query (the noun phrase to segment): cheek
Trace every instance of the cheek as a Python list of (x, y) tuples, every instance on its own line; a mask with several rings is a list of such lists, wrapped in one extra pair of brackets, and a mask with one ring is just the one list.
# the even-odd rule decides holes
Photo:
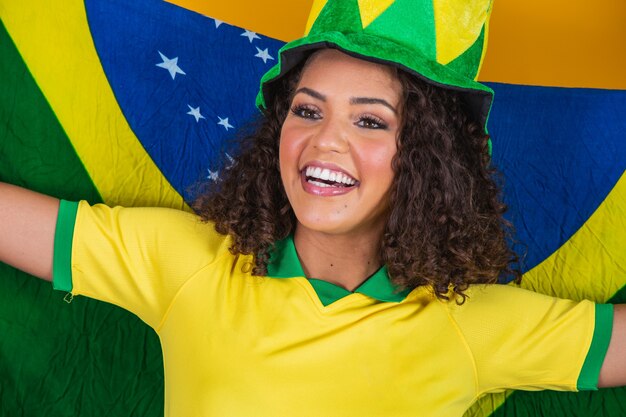
[(290, 139), (290, 135), (288, 133), (288, 129), (283, 128), (281, 131), (279, 141), (279, 162), (281, 173), (284, 171), (288, 162), (292, 158), (290, 158), (292, 143), (289, 139)]
[(279, 164), (282, 178), (284, 183), (289, 177), (298, 173), (298, 166), (301, 149), (301, 145), (297, 138), (299, 137), (294, 130), (294, 129), (285, 124), (281, 130), (279, 142)]
[(371, 176), (375, 176), (380, 183), (386, 183), (391, 181), (394, 175), (392, 167), (392, 161), (396, 153), (395, 141), (393, 144), (376, 144), (370, 145), (363, 149), (359, 158), (361, 165), (362, 172), (369, 172)]

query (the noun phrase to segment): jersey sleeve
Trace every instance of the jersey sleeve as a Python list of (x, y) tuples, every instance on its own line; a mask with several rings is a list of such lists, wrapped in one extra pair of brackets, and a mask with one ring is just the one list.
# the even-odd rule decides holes
[(87, 202), (77, 203), (62, 201), (56, 226), (53, 266), (53, 287), (57, 289), (115, 304), (134, 313), (150, 326), (157, 329), (169, 306), (181, 287), (201, 269), (208, 267), (220, 257), (229, 253), (230, 239), (215, 232), (211, 224), (204, 223), (195, 215), (177, 210), (162, 208), (113, 208), (103, 205), (90, 206)]
[(467, 345), (475, 364), (478, 395), (510, 389), (535, 390), (545, 389), (574, 391), (596, 389), (600, 370), (609, 344), (612, 328), (613, 306), (589, 301), (576, 302), (547, 296), (511, 286), (500, 285), (474, 286), (468, 292), (469, 297), (464, 305), (448, 304), (449, 311)]

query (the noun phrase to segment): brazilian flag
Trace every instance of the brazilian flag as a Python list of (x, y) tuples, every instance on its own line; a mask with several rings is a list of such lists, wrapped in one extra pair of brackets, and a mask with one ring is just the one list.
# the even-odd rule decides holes
[[(65, 199), (130, 206), (164, 206), (187, 210), (201, 182), (217, 180), (222, 161), (227, 161), (231, 140), (256, 114), (254, 103), (260, 77), (276, 62), (280, 41), (198, 13), (201, 2), (178, 0), (179, 6), (159, 0), (85, 0), (81, 3), (32, 0), (0, 0), (0, 179)], [(517, 249), (524, 254), (524, 285), (540, 292), (575, 299), (589, 298), (602, 302), (626, 302), (626, 83), (597, 84), (598, 75), (582, 83), (545, 82), (513, 76), (486, 79), (497, 94), (488, 127), (494, 141), (493, 162), (505, 172), (504, 196), (517, 229)], [(129, 313), (105, 303), (52, 291), (50, 284), (33, 278), (0, 264), (0, 416), (163, 416), (163, 376), (160, 344), (154, 332)], [(508, 392), (483, 398), (466, 415), (470, 416), (626, 416), (626, 390), (621, 388), (582, 393)], [(607, 0), (593, 5), (611, 14), (626, 12)], [(607, 38), (615, 54), (626, 54), (625, 42)], [(539, 62), (526, 62), (527, 67), (549, 75)], [(578, 67), (570, 63), (559, 70), (564, 78)], [(492, 25), (494, 32), (500, 6), (496, 2)], [(584, 27), (584, 22), (565, 22), (565, 26)], [(241, 3), (233, 2), (231, 16)], [(554, 17), (560, 22), (572, 13)], [(510, 22), (500, 27), (520, 27)], [(527, 12), (541, 14), (540, 8)], [(525, 36), (533, 36), (531, 26)]]

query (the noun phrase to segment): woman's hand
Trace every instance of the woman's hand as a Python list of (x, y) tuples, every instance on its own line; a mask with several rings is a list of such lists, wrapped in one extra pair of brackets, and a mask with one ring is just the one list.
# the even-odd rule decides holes
[(55, 228), (59, 205), (58, 199), (4, 183), (0, 183), (0, 260), (37, 277), (48, 280), (52, 280), (52, 264)]

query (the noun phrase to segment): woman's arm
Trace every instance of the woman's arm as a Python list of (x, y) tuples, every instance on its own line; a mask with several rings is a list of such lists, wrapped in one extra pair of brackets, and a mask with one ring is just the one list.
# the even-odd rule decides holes
[(52, 280), (52, 267), (54, 236), (59, 205), (58, 199), (4, 183), (0, 183), (0, 260), (37, 277), (48, 280)]
[(614, 317), (612, 335), (608, 350), (600, 372), (598, 386), (603, 387), (622, 386), (626, 385), (626, 304), (614, 305)]

